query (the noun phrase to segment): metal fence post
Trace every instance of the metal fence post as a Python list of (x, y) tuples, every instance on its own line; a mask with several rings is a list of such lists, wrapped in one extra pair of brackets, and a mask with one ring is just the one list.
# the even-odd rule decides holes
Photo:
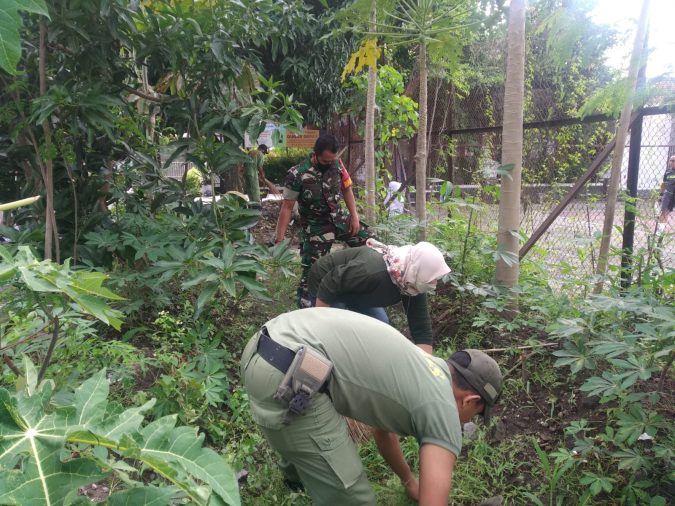
[[(627, 186), (628, 198), (624, 205), (624, 221), (622, 243), (621, 274), (621, 288), (626, 289), (632, 284), (632, 271), (635, 225), (635, 210), (637, 206), (637, 196), (640, 165), (640, 158), (642, 146), (642, 132), (643, 120), (642, 107), (638, 110), (639, 116), (633, 125), (630, 132), (630, 142), (627, 173)], [(646, 83), (646, 62), (639, 68), (637, 79), (637, 90), (644, 90)], [(645, 51), (647, 46), (647, 38), (645, 38)]]
[(625, 204), (622, 246), (621, 273), (621, 284), (622, 288), (628, 288), (632, 281), (632, 259), (634, 242), (635, 222), (635, 208), (637, 204), (638, 176), (639, 176), (641, 145), (642, 143), (642, 131), (643, 117), (640, 113), (640, 117), (636, 120), (631, 129), (627, 174), (627, 189), (628, 197)]

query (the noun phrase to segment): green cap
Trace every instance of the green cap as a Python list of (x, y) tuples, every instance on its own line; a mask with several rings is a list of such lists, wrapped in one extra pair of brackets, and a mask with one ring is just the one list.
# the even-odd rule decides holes
[[(482, 351), (473, 349), (468, 349), (453, 354), (448, 360), (459, 374), (480, 394), (486, 405), (483, 414), (485, 421), (489, 421), (491, 409), (497, 401), (501, 392), (503, 381), (501, 372), (499, 367), (495, 360)], [(468, 355), (468, 363), (465, 367), (458, 362), (467, 363), (466, 357), (460, 358), (460, 354), (464, 354)]]

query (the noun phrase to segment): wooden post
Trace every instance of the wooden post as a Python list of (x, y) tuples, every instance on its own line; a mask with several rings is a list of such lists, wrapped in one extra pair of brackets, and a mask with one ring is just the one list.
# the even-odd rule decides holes
[(614, 216), (621, 175), (621, 166), (624, 148), (629, 126), (637, 80), (647, 32), (650, 0), (643, 0), (642, 9), (634, 43), (628, 79), (630, 90), (622, 111), (617, 129), (615, 150), (613, 154), (612, 165), (608, 187), (602, 238), (599, 253), (596, 274), (600, 279), (595, 286), (594, 293), (598, 294), (602, 292), (609, 259), (611, 237), (614, 224)]

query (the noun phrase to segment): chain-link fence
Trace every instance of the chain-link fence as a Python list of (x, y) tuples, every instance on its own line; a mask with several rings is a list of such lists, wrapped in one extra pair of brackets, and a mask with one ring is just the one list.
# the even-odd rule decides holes
[[(648, 109), (643, 117), (639, 150), (631, 149), (629, 141), (625, 147), (622, 170), (622, 192), (616, 207), (612, 246), (618, 250), (623, 247), (624, 216), (627, 209), (635, 211), (633, 251), (663, 270), (675, 268), (675, 212), (671, 213), (662, 232), (657, 233), (660, 186), (669, 158), (675, 151), (675, 114), (655, 114), (659, 109)], [(576, 180), (585, 172), (612, 136), (614, 120), (580, 122), (556, 126), (556, 121), (546, 122), (550, 126), (526, 128), (524, 135), (523, 182), (521, 202), (521, 233), (527, 237), (531, 236), (572, 189)], [(577, 192), (537, 241), (531, 255), (537, 255), (547, 267), (558, 269), (563, 266), (577, 275), (592, 275), (595, 269), (605, 213), (607, 189), (611, 156), (608, 156), (595, 173)], [(455, 147), (453, 176), (459, 183), (496, 183), (494, 171), (501, 157), (501, 132), (492, 128), (455, 130), (450, 134)], [(479, 226), (486, 231), (495, 232), (497, 227), (498, 204), (483, 197), (485, 209), (479, 215)], [(637, 167), (635, 200), (628, 198), (627, 181), (630, 152)], [(480, 186), (463, 185), (475, 193)], [(614, 255), (614, 262), (618, 265), (620, 255)]]

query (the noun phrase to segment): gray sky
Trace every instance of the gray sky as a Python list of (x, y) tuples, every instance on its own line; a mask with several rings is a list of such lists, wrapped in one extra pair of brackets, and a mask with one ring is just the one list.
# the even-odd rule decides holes
[[(651, 0), (650, 12), (649, 44), (650, 52), (647, 67), (647, 77), (651, 78), (664, 74), (675, 76), (675, 0)], [(592, 14), (594, 21), (618, 28), (625, 36), (622, 44), (607, 52), (608, 63), (615, 68), (626, 69), (628, 65), (634, 39), (635, 31), (642, 4), (641, 0), (596, 0), (597, 5)]]

